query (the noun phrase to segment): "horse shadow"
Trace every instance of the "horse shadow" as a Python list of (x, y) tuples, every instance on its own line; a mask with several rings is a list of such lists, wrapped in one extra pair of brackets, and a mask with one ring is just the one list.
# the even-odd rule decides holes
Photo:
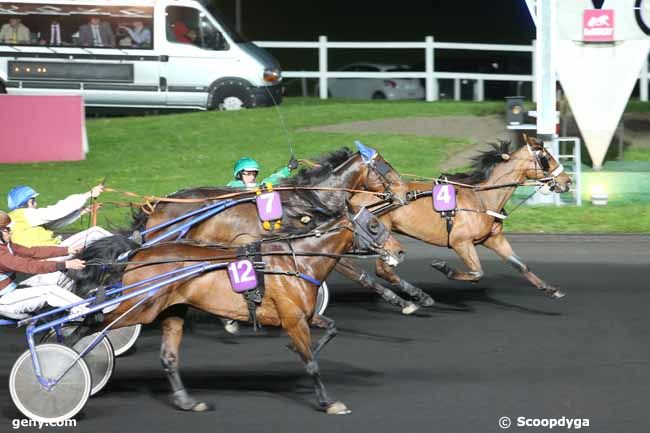
[[(558, 316), (562, 313), (541, 308), (532, 307), (521, 303), (499, 299), (503, 291), (524, 293), (528, 292), (532, 296), (545, 297), (531, 286), (527, 286), (520, 277), (506, 274), (496, 274), (477, 283), (450, 281), (444, 283), (414, 282), (417, 287), (435, 299), (436, 303), (430, 307), (424, 307), (408, 317), (423, 318), (430, 318), (440, 313), (451, 314), (480, 313), (480, 309), (477, 309), (476, 304), (487, 304), (503, 309), (528, 314), (551, 316)], [(402, 316), (398, 308), (388, 305), (373, 294), (347, 293), (335, 293), (334, 304), (341, 303), (345, 305), (354, 303), (369, 312)], [(402, 296), (401, 292), (395, 291)]]
[[(288, 399), (306, 407), (316, 408), (313, 383), (298, 361), (257, 364), (242, 365), (240, 369), (227, 368), (215, 370), (206, 367), (187, 369), (182, 372), (183, 381), (187, 390), (196, 397), (208, 395), (209, 404), (217, 401), (220, 395), (243, 393), (268, 393)], [(170, 391), (168, 381), (153, 367), (152, 369), (134, 371), (114, 377), (103, 392), (114, 394), (123, 394), (126, 399), (130, 395), (146, 393), (152, 398), (173, 409), (169, 399)], [(320, 364), (325, 376), (325, 384), (329, 387), (335, 386), (353, 389), (360, 387), (378, 387), (382, 385), (384, 374), (376, 371), (339, 361), (321, 360)]]

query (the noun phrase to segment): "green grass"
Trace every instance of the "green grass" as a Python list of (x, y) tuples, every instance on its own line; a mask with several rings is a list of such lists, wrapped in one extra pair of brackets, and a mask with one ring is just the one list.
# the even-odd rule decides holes
[[(16, 184), (29, 184), (40, 192), (40, 204), (45, 205), (72, 193), (83, 191), (106, 178), (108, 186), (141, 194), (164, 195), (185, 187), (225, 184), (232, 176), (232, 165), (240, 156), (251, 155), (260, 161), (263, 176), (284, 165), (289, 160), (289, 146), (277, 111), (274, 107), (236, 112), (195, 112), (157, 116), (119, 117), (88, 119), (87, 126), (90, 150), (86, 160), (78, 162), (8, 165), (0, 166), (0, 194), (3, 198), (7, 191)], [(309, 131), (304, 128), (343, 122), (389, 118), (458, 115), (476, 115), (499, 114), (503, 112), (503, 102), (441, 102), (426, 104), (420, 101), (408, 102), (320, 100), (313, 98), (287, 98), (280, 108), (294, 151), (299, 158), (310, 158), (343, 146), (352, 146), (356, 138), (377, 149), (400, 171), (435, 177), (442, 162), (469, 143), (461, 137), (427, 137), (392, 134), (355, 134)], [(514, 218), (508, 220), (508, 229), (527, 232), (540, 230), (565, 232), (586, 231), (610, 232), (617, 231), (650, 232), (649, 218), (629, 218), (624, 222), (613, 216), (617, 210), (629, 215), (638, 215), (645, 207), (609, 207), (598, 212), (609, 212), (605, 218), (592, 217), (592, 208), (520, 209)], [(128, 210), (106, 206), (100, 215), (118, 224), (125, 224), (128, 220)], [(126, 201), (124, 197), (113, 193), (102, 195), (102, 201)], [(76, 224), (80, 228), (86, 221)]]
[(650, 206), (641, 204), (610, 204), (606, 206), (594, 206), (583, 201), (583, 207), (567, 206), (556, 207), (552, 206), (523, 206), (516, 210), (505, 222), (505, 229), (509, 232), (552, 233), (650, 233)]
[(628, 103), (625, 111), (628, 112), (650, 112), (650, 102), (643, 102), (637, 99), (631, 99)]
[(624, 161), (650, 161), (650, 148), (642, 148), (632, 147), (626, 149), (624, 153)]

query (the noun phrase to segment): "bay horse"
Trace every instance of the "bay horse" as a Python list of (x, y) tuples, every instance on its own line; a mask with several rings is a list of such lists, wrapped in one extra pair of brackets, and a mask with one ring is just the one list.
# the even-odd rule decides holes
[[(264, 265), (262, 278), (265, 292), (260, 304), (253, 314), (256, 321), (262, 325), (282, 327), (290, 337), (293, 348), (299, 355), (314, 383), (318, 407), (330, 415), (350, 413), (345, 404), (329, 397), (322, 382), (316, 355), (331, 338), (330, 334), (323, 336), (312, 351), (309, 320), (314, 313), (318, 287), (334, 267), (339, 257), (355, 244), (368, 246), (372, 251), (395, 257), (401, 253), (401, 246), (372, 214), (364, 209), (352, 218), (346, 207), (336, 206), (331, 202), (319, 204), (328, 214), (315, 215), (317, 229), (287, 225), (275, 233), (262, 235), (255, 261), (261, 256)], [(225, 269), (218, 269), (187, 280), (182, 280), (168, 285), (140, 305), (136, 305), (146, 294), (124, 301), (113, 311), (106, 313), (101, 324), (86, 324), (78, 327), (70, 339), (75, 339), (100, 330), (116, 320), (119, 327), (150, 323), (160, 315), (162, 331), (161, 362), (172, 389), (172, 404), (179, 409), (198, 412), (208, 410), (209, 406), (191, 396), (184, 387), (179, 370), (179, 349), (183, 332), (184, 318), (188, 305), (220, 317), (238, 320), (248, 320), (251, 311), (243, 296), (234, 292)], [(201, 262), (220, 263), (241, 257), (242, 251), (228, 246), (185, 241), (163, 243), (136, 250), (128, 265), (110, 269), (109, 273), (97, 266), (79, 271), (69, 271), (68, 276), (78, 284), (86, 280), (97, 281), (97, 274), (102, 274), (109, 283), (120, 277), (124, 286)], [(90, 245), (80, 256), (90, 264), (105, 261), (111, 262), (119, 251), (135, 245), (124, 237), (115, 236), (102, 239)], [(358, 217), (365, 211), (366, 218)]]
[[(362, 146), (362, 151), (353, 154), (348, 148), (343, 148), (317, 159), (315, 168), (301, 170), (297, 175), (282, 183), (277, 187), (296, 187), (307, 186), (354, 189), (364, 189), (371, 192), (386, 193), (399, 203), (404, 203), (408, 187), (391, 165), (377, 151)], [(258, 217), (254, 203), (243, 203), (225, 210), (193, 227), (186, 233), (185, 238), (212, 242), (220, 242), (236, 245), (252, 241), (265, 234)], [(157, 202), (151, 215), (140, 212), (134, 216), (133, 230), (149, 229), (213, 202), (208, 200), (200, 203)], [(344, 259), (336, 266), (336, 270), (351, 279), (377, 292), (383, 299), (400, 306), (405, 314), (409, 314), (420, 308), (412, 302), (404, 300), (388, 289), (378, 284), (366, 284), (368, 274), (351, 260)], [(283, 202), (291, 203), (302, 200), (307, 203), (314, 203), (314, 197), (324, 197), (343, 194), (343, 191), (296, 190), (279, 191)], [(170, 198), (197, 199), (214, 197), (234, 192), (227, 188), (194, 188), (179, 191), (169, 196)], [(433, 305), (434, 301), (429, 295), (404, 280), (399, 287), (408, 293), (417, 304), (427, 306)], [(302, 214), (287, 212), (283, 220), (283, 224), (305, 224), (300, 221), (309, 220), (311, 210), (303, 210)], [(148, 234), (149, 239), (178, 227), (182, 222)], [(328, 319), (321, 316), (314, 316), (314, 325), (324, 327), (329, 326)], [(361, 152), (369, 149), (372, 155)]]
[[(468, 185), (468, 187), (456, 186), (458, 210), (453, 218), (453, 228), (448, 233), (446, 219), (440, 217), (433, 209), (431, 193), (424, 195), (384, 215), (380, 219), (391, 230), (428, 243), (435, 246), (448, 247), (457, 253), (467, 267), (468, 271), (455, 270), (442, 260), (434, 260), (431, 266), (453, 280), (477, 282), (484, 275), (475, 246), (482, 245), (493, 251), (518, 271), (532, 284), (551, 298), (560, 298), (566, 295), (534, 274), (522, 259), (515, 254), (503, 231), (503, 219), (495, 216), (501, 213), (517, 187), (526, 180), (544, 180), (554, 192), (560, 193), (568, 191), (572, 181), (554, 157), (544, 148), (543, 143), (524, 135), (526, 143), (520, 148), (510, 153), (510, 143), (502, 141), (491, 150), (483, 153), (474, 159), (473, 172), (447, 176), (449, 180)], [(393, 270), (376, 262), (377, 275), (395, 284), (405, 284)], [(410, 191), (431, 191), (433, 183), (421, 182), (407, 182)], [(351, 200), (354, 205), (371, 207), (375, 199), (355, 194)]]

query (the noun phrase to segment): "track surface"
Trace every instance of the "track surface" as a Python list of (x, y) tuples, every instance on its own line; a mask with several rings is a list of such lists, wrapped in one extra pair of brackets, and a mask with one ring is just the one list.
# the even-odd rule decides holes
[[(336, 320), (341, 334), (323, 351), (320, 366), (326, 386), (333, 397), (346, 403), (353, 413), (346, 416), (328, 416), (315, 410), (311, 383), (297, 357), (286, 349), (287, 338), (273, 328), (254, 335), (246, 329), (238, 339), (228, 336), (214, 323), (199, 323), (186, 333), (180, 360), (185, 383), (195, 396), (215, 404), (215, 411), (199, 414), (176, 411), (167, 404), (168, 387), (158, 360), (160, 333), (154, 326), (146, 331), (134, 351), (118, 360), (113, 380), (102, 394), (90, 400), (74, 428), (42, 428), (47, 431), (102, 432), (220, 432), (291, 433), (346, 432), (391, 433), (410, 432), (475, 433), (504, 431), (497, 424), (502, 415), (512, 418), (514, 424), (507, 431), (568, 431), (562, 427), (516, 427), (517, 418), (589, 418), (588, 432), (644, 433), (650, 431), (648, 412), (650, 400), (650, 266), (650, 237), (512, 236), (514, 248), (544, 279), (565, 289), (569, 296), (557, 302), (543, 297), (489, 252), (481, 253), (487, 275), (478, 285), (449, 282), (427, 266), (432, 256), (454, 259), (450, 252), (406, 241), (409, 256), (398, 272), (424, 288), (439, 301), (436, 306), (408, 317), (337, 276), (330, 278), (334, 299), (327, 314)], [(6, 383), (13, 362), (24, 349), (24, 338), (21, 330), (3, 329), (3, 349), (0, 355), (0, 432), (12, 431), (12, 418), (23, 418), (11, 402)]]

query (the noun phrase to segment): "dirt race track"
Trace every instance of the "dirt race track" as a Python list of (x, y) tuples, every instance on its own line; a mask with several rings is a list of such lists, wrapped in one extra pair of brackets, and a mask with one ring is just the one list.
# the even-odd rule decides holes
[[(227, 336), (215, 323), (199, 323), (188, 332), (182, 346), (181, 365), (187, 387), (195, 396), (215, 404), (215, 411), (198, 414), (176, 411), (167, 402), (168, 387), (159, 363), (160, 331), (154, 327), (147, 329), (132, 352), (118, 359), (112, 382), (100, 395), (90, 399), (75, 428), (44, 428), (40, 431), (92, 432), (293, 433), (371, 432), (376, 433), (546, 432), (571, 431), (566, 427), (517, 427), (519, 416), (533, 421), (547, 418), (581, 420), (581, 431), (604, 433), (649, 433), (648, 410), (650, 399), (650, 303), (648, 255), (650, 237), (624, 236), (512, 236), (515, 250), (544, 278), (566, 290), (568, 296), (558, 301), (547, 299), (487, 252), (481, 253), (487, 276), (477, 285), (449, 282), (427, 266), (433, 256), (455, 260), (449, 251), (407, 241), (408, 261), (400, 266), (399, 273), (424, 288), (439, 301), (436, 306), (406, 317), (373, 295), (336, 276), (330, 279), (335, 299), (326, 313), (336, 320), (341, 334), (322, 352), (321, 369), (329, 393), (353, 410), (349, 416), (328, 416), (315, 410), (311, 383), (296, 356), (285, 348), (288, 339), (275, 329), (265, 329), (256, 336), (246, 328), (240, 337)], [(12, 419), (23, 418), (12, 404), (6, 384), (12, 364), (25, 347), (22, 330), (2, 329), (4, 346), (0, 358), (0, 432), (12, 431)], [(500, 417), (511, 417), (512, 426), (505, 431), (498, 426)], [(19, 431), (39, 431), (22, 427)]]

